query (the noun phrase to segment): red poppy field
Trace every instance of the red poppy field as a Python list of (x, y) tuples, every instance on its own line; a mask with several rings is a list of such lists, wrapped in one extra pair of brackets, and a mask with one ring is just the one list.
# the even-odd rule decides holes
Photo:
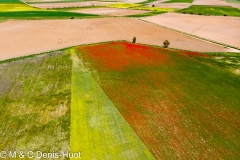
[(224, 159), (228, 158), (237, 159), (239, 156), (240, 142), (237, 140), (240, 134), (239, 130), (240, 124), (240, 113), (239, 111), (240, 101), (239, 97), (240, 93), (240, 78), (232, 73), (218, 69), (211, 63), (206, 64), (201, 61), (208, 59), (210, 55), (199, 53), (173, 50), (123, 42), (112, 42), (110, 43), (76, 47), (77, 55), (83, 62), (84, 66), (90, 70), (92, 75), (96, 81), (137, 135), (150, 151), (156, 159)]

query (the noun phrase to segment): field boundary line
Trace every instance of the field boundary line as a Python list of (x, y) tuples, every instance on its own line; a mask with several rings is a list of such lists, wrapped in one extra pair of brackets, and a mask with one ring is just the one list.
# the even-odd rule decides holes
[[(15, 61), (29, 58), (33, 58), (38, 56), (50, 54), (53, 52), (58, 51), (63, 51), (74, 47), (81, 46), (86, 46), (102, 44), (112, 42), (126, 42), (133, 43), (127, 40), (119, 39), (120, 40), (104, 41), (93, 43), (83, 44), (75, 45), (67, 47), (61, 48), (55, 50), (45, 51), (47, 52), (42, 52), (34, 54), (34, 53), (32, 54), (16, 57), (11, 58), (2, 60), (0, 60), (0, 64), (9, 63)], [(208, 42), (214, 43), (219, 45), (221, 46), (228, 47), (230, 46), (226, 45), (216, 42), (211, 42), (211, 40), (203, 39), (202, 39), (199, 37), (186, 33), (187, 36), (198, 39)], [(137, 44), (151, 46), (164, 48), (162, 47), (164, 46), (151, 44), (140, 43), (135, 43)], [(237, 52), (226, 52), (228, 51), (222, 52), (216, 52), (219, 53), (240, 53), (240, 48), (236, 48), (230, 47), (239, 51)], [(184, 34), (184, 32), (179, 31), (169, 28), (153, 23), (154, 24), (165, 28), (168, 29)], [(168, 49), (180, 50), (185, 51), (193, 51), (191, 50), (182, 49), (178, 48), (174, 48), (168, 47)], [(215, 52), (207, 51), (203, 52), (199, 51), (195, 51), (193, 52), (208, 53), (213, 53)], [(146, 22), (151, 23), (153, 22), (150, 22), (146, 21)]]

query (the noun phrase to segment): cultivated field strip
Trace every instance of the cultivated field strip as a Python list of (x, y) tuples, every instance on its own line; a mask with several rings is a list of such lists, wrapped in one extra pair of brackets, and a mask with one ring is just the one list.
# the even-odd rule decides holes
[(25, 58), (7, 63), (0, 64), (1, 75), (0, 80), (0, 136), (1, 134), (0, 143), (0, 150), (10, 151), (8, 150), (26, 151), (39, 150), (45, 152), (50, 152), (55, 151), (59, 152), (64, 151), (69, 151), (70, 131), (69, 127), (70, 115), (70, 106), (71, 62), (70, 57), (66, 54), (55, 54), (55, 52), (48, 55), (37, 56), (33, 58)]
[[(176, 159), (180, 158), (187, 159), (237, 159), (239, 155), (240, 142), (237, 137), (239, 137), (240, 117), (239, 107), (240, 103), (239, 95), (240, 81), (239, 77), (230, 72), (217, 69), (213, 63), (204, 64), (197, 59), (202, 57), (194, 57), (195, 52), (179, 52), (168, 50), (158, 49), (154, 49), (132, 45), (123, 44), (118, 44), (98, 45), (86, 47), (79, 47), (79, 50), (82, 54), (84, 64), (91, 70), (94, 78), (98, 83), (136, 133), (154, 155), (158, 159)], [(165, 59), (161, 62), (156, 59), (161, 57)], [(149, 58), (141, 58), (146, 55)], [(154, 59), (150, 56), (155, 54)], [(207, 56), (203, 54), (198, 56)]]
[(82, 159), (127, 159), (155, 159), (137, 136), (129, 125), (118, 111), (110, 100), (97, 83), (92, 76), (90, 71), (84, 67), (81, 57), (81, 53), (75, 55), (75, 50), (71, 49), (73, 63), (72, 84), (71, 116), (71, 133), (70, 144), (72, 152), (77, 152), (81, 151)]

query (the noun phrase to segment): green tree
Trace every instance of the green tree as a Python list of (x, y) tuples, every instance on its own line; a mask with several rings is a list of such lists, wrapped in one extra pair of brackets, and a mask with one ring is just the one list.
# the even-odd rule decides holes
[(136, 37), (133, 37), (132, 43), (136, 43)]
[(163, 47), (165, 48), (169, 48), (168, 47), (170, 43), (168, 40), (165, 40), (163, 43)]

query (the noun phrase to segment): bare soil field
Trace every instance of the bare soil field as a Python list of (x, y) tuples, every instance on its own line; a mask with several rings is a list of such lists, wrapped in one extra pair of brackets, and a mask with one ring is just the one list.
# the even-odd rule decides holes
[(156, 1), (149, 3), (146, 5), (150, 6), (154, 5), (155, 7), (164, 8), (172, 8), (181, 9), (189, 7), (191, 5), (188, 3), (162, 3), (167, 1), (169, 0), (156, 0)]
[(118, 16), (122, 16), (131, 15), (138, 14), (147, 13), (148, 11), (137, 10), (127, 9), (110, 8), (92, 8), (90, 9), (86, 9), (74, 10), (70, 12), (82, 13), (91, 14), (103, 15)]
[(124, 3), (137, 3), (144, 2), (146, 0), (123, 0)]
[(192, 4), (195, 5), (216, 5), (227, 6), (231, 6), (224, 0), (194, 0)]
[(239, 8), (240, 10), (240, 4), (231, 4), (231, 6), (235, 8)]
[(106, 2), (92, 1), (89, 1), (85, 2), (78, 2), (62, 3), (46, 3), (32, 4), (28, 4), (34, 7), (46, 9), (49, 8), (57, 8), (72, 7), (76, 7), (91, 6), (105, 6), (116, 3), (117, 2)]
[(143, 18), (144, 20), (158, 24), (164, 26), (177, 30), (205, 38), (229, 45), (235, 46), (236, 47), (240, 47), (240, 18), (232, 17), (223, 17), (209, 16), (189, 15), (173, 13), (166, 13), (168, 14), (164, 14), (151, 17)]
[(155, 1), (147, 4), (157, 4), (162, 3), (167, 1), (169, 0), (157, 0)]
[(196, 51), (221, 52), (231, 51), (222, 46), (204, 41), (181, 34), (171, 30), (169, 30), (154, 24), (131, 18), (118, 18), (106, 18), (63, 20), (37, 20), (33, 21), (29, 20), (11, 20), (0, 23), (0, 33), (1, 37), (0, 42), (1, 45), (0, 50), (0, 60), (27, 55), (50, 51), (72, 46), (108, 41), (121, 40), (126, 40), (131, 41), (135, 35), (137, 39), (137, 43), (141, 43), (162, 46), (164, 40), (168, 39), (171, 42), (169, 47), (174, 48)]
[(221, 6), (231, 6), (235, 8), (240, 8), (240, 5), (238, 4), (231, 3), (227, 3), (226, 0), (194, 0), (192, 4), (193, 5), (206, 5)]
[(154, 5), (155, 7), (164, 8), (172, 8), (181, 9), (189, 7), (191, 5), (188, 3), (166, 3), (152, 2), (153, 3), (149, 3), (149, 7), (150, 6)]

